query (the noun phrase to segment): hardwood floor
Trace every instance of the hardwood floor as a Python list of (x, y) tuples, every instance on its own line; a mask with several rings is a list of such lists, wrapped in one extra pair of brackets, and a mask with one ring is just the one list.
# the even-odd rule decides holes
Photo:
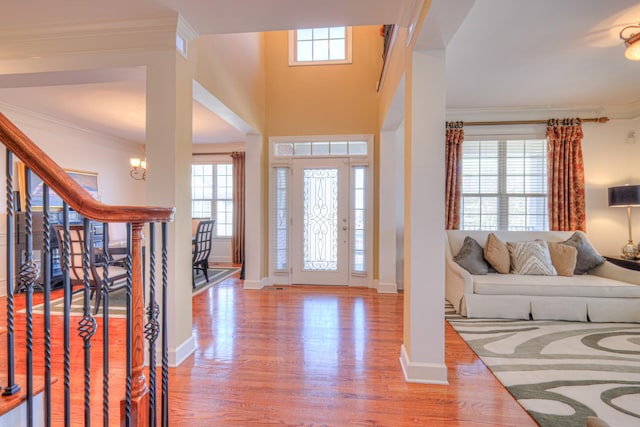
[[(446, 361), (449, 371), (449, 386), (405, 383), (399, 361), (402, 330), (403, 295), (379, 294), (371, 289), (330, 287), (282, 287), (260, 290), (244, 290), (240, 279), (230, 278), (195, 297), (193, 301), (193, 332), (197, 345), (197, 351), (181, 365), (170, 372), (170, 417), (172, 426), (420, 426), (519, 426), (536, 425), (450, 326), (446, 325)], [(121, 320), (111, 319), (111, 375), (113, 385), (124, 370), (114, 356), (123, 344)], [(100, 370), (92, 379), (94, 391), (92, 401), (93, 425), (102, 425), (100, 415), (102, 410)], [(81, 373), (74, 371), (73, 425), (82, 425)], [(117, 425), (119, 386), (112, 386), (110, 425)], [(62, 381), (57, 381), (54, 400), (61, 400)], [(95, 369), (102, 369), (100, 359), (91, 363)], [(61, 339), (60, 328), (53, 326), (53, 334)], [(95, 347), (99, 348), (101, 340), (97, 333)], [(60, 417), (56, 416), (54, 425), (62, 425)], [(57, 356), (55, 370), (62, 366)], [(74, 347), (82, 345), (80, 340), (74, 340)], [(35, 363), (41, 363), (42, 357), (38, 355)]]

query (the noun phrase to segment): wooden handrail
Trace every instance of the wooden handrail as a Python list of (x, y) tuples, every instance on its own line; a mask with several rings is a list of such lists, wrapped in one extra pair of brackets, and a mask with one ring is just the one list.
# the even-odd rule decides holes
[(72, 178), (27, 136), (19, 129), (4, 115), (0, 112), (0, 140), (32, 171), (73, 209), (83, 216), (92, 220), (103, 222), (129, 222), (136, 223), (159, 222), (169, 222), (173, 220), (175, 208), (137, 206), (124, 206), (107, 205), (96, 200)]

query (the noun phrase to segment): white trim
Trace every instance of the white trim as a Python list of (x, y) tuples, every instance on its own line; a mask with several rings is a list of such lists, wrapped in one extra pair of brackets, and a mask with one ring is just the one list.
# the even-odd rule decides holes
[(252, 130), (252, 126), (230, 109), (221, 101), (197, 81), (193, 80), (192, 85), (193, 99), (218, 116), (223, 120), (243, 134), (247, 135)]
[(411, 362), (403, 343), (401, 347), (400, 363), (405, 377), (405, 381), (415, 383), (448, 385), (447, 372), (447, 368), (445, 364), (421, 363), (415, 362)]
[(198, 33), (191, 26), (183, 17), (182, 15), (178, 15), (178, 18), (176, 32), (176, 47), (178, 52), (186, 59), (188, 59), (188, 49), (189, 43), (198, 37)]
[(98, 22), (92, 21), (88, 22), (76, 23), (55, 24), (46, 26), (29, 26), (0, 30), (0, 38), (3, 42), (12, 41), (33, 41), (59, 39), (65, 39), (77, 37), (94, 37), (102, 35), (127, 34), (156, 33), (159, 31), (176, 31), (177, 19), (175, 13), (162, 17), (124, 20), (113, 20)]
[[(349, 159), (349, 183), (352, 179), (353, 166), (366, 166), (366, 180), (367, 184), (366, 199), (367, 225), (365, 233), (366, 249), (366, 271), (356, 273), (352, 272), (353, 250), (351, 235), (350, 242), (348, 260), (349, 276), (349, 286), (366, 287), (370, 288), (375, 287), (373, 279), (373, 261), (374, 209), (374, 200), (375, 188), (373, 167), (374, 163), (374, 136), (370, 134), (353, 134), (349, 135), (310, 135), (270, 137), (267, 145), (269, 162), (269, 201), (274, 199), (274, 175), (271, 171), (277, 167), (290, 167), (293, 159)], [(317, 141), (367, 141), (367, 155), (289, 156), (274, 156), (274, 144), (286, 142), (314, 142)], [(289, 264), (288, 272), (282, 271), (274, 271), (272, 256), (273, 252), (274, 226), (273, 213), (274, 203), (269, 203), (268, 246), (269, 259), (268, 264), (269, 284), (281, 283), (291, 283), (291, 258)], [(352, 206), (349, 205), (349, 218), (352, 219)], [(291, 245), (292, 233), (289, 233), (289, 249)], [(289, 206), (289, 215), (292, 211), (291, 206)], [(353, 193), (350, 189), (350, 199)], [(288, 202), (291, 204), (291, 197)]]
[(375, 280), (374, 282), (374, 286), (376, 289), (378, 293), (387, 294), (397, 294), (398, 292), (398, 287), (397, 283), (390, 283), (380, 282), (379, 280)]
[(297, 45), (297, 30), (289, 30), (289, 34), (288, 38), (289, 42), (289, 57), (288, 66), (304, 66), (327, 65), (331, 65), (352, 64), (352, 27), (348, 26), (345, 26), (345, 60), (328, 60), (320, 61), (316, 60), (306, 61), (296, 61)]
[(402, 20), (406, 23), (407, 31), (406, 46), (410, 46), (411, 43), (415, 34), (415, 30), (423, 7), (425, 2), (424, 0), (413, 0), (408, 8), (403, 11), (406, 18)]
[(269, 285), (268, 282), (268, 278), (263, 278), (258, 281), (252, 280), (244, 280), (244, 284), (243, 288), (245, 289), (260, 290)]
[(190, 355), (194, 353), (197, 347), (194, 335), (193, 334), (176, 348), (170, 348), (168, 358), (170, 367), (177, 367), (181, 365)]

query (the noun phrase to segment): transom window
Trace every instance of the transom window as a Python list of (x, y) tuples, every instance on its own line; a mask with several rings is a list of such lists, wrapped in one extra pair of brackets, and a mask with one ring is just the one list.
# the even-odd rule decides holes
[(233, 215), (233, 187), (232, 164), (192, 164), (192, 218), (210, 218), (216, 220), (214, 231), (216, 237), (232, 237)]
[(279, 142), (273, 144), (275, 157), (319, 156), (339, 156), (362, 155), (367, 155), (367, 148), (368, 142), (365, 140), (350, 140), (346, 141), (305, 141)]
[(461, 212), (461, 229), (470, 230), (548, 230), (547, 180), (546, 139), (497, 139), (489, 140), (464, 141), (462, 145), (462, 189)]
[(290, 31), (290, 52), (289, 65), (303, 65), (324, 64), (351, 63), (351, 27), (323, 27), (319, 28), (300, 29)]

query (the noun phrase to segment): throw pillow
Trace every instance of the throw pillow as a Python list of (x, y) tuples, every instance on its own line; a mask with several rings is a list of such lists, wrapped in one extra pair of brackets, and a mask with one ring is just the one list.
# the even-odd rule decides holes
[(579, 275), (587, 273), (591, 269), (604, 263), (605, 259), (599, 254), (595, 250), (588, 241), (584, 233), (576, 231), (570, 238), (563, 243), (567, 245), (575, 247), (577, 250), (577, 259), (576, 266), (574, 270), (574, 274), (579, 274)]
[(487, 275), (489, 266), (483, 257), (483, 248), (471, 237), (467, 236), (464, 240), (462, 247), (454, 259), (457, 263), (471, 274), (482, 275)]
[(511, 264), (509, 251), (505, 243), (500, 240), (494, 233), (490, 233), (485, 244), (484, 251), (484, 257), (489, 263), (498, 273), (505, 274), (509, 274)]
[(514, 274), (531, 275), (541, 275), (554, 276), (558, 274), (552, 263), (547, 243), (546, 241), (523, 241), (521, 242), (508, 242), (507, 245), (511, 258), (511, 263)]
[(573, 276), (577, 260), (577, 250), (575, 247), (555, 242), (547, 242), (551, 258), (552, 263), (559, 276)]

